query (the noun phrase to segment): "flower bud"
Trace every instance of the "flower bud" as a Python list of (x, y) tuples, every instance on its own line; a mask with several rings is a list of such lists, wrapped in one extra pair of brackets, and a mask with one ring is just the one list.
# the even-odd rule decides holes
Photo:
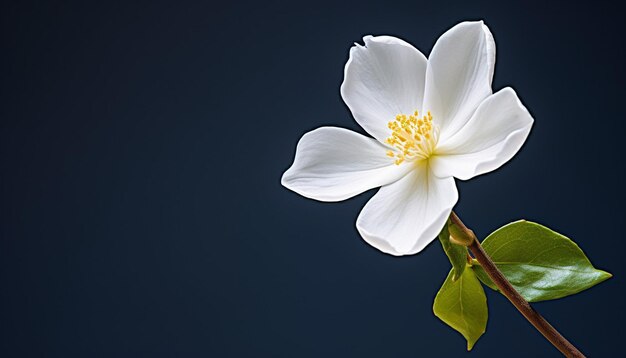
[(470, 246), (475, 239), (475, 235), (472, 230), (469, 229), (462, 224), (455, 215), (451, 215), (451, 219), (448, 228), (450, 235), (450, 241), (455, 244), (463, 246)]

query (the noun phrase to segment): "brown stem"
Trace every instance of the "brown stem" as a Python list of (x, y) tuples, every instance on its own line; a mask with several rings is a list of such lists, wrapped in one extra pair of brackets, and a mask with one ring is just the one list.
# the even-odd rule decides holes
[(537, 312), (531, 306), (515, 289), (504, 276), (481, 246), (473, 232), (465, 226), (456, 214), (452, 212), (450, 218), (451, 224), (458, 228), (457, 232), (467, 236), (456, 240), (469, 242), (468, 247), (476, 259), (490, 278), (499, 289), (530, 323), (566, 357), (585, 357), (581, 352), (566, 339)]

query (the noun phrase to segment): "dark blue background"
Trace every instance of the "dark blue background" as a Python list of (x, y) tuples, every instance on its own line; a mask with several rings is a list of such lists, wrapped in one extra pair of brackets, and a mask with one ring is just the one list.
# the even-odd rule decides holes
[(350, 45), (366, 34), (397, 34), (428, 54), (437, 37), (460, 20), (484, 19), (494, 34), (498, 50), (494, 89), (512, 85), (537, 120), (522, 151), (501, 170), (460, 184), (459, 215), (481, 236), (508, 222), (522, 218), (540, 222), (573, 238), (597, 266), (613, 273), (616, 277), (579, 295), (534, 306), (589, 356), (617, 356), (623, 343), (624, 301), (624, 139), (625, 55), (623, 14), (616, 5), (534, 2), (363, 1), (347, 4), (278, 1), (248, 2), (47, 3), (18, 1), (2, 3), (1, 16), (0, 239), (0, 356), (83, 357), (87, 356), (338, 357), (497, 357), (560, 356), (501, 295), (488, 291), (490, 317), (487, 332), (469, 355), (462, 337), (436, 319), (431, 310), (432, 301), (450, 266), (437, 242), (415, 257), (395, 258), (378, 252), (359, 239), (353, 223), (372, 191), (342, 203), (324, 204), (302, 198), (280, 186), (280, 175), (291, 164), (297, 140), (304, 132), (325, 124), (358, 129), (338, 95)]

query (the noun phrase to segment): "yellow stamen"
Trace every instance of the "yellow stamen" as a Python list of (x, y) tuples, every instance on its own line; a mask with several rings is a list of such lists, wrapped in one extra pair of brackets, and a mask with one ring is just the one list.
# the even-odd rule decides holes
[(388, 127), (391, 131), (391, 135), (384, 141), (394, 148), (395, 152), (389, 149), (386, 154), (391, 158), (395, 158), (394, 162), (397, 166), (406, 161), (412, 161), (416, 159), (426, 159), (431, 155), (438, 140), (438, 128), (434, 126), (432, 116), (429, 110), (427, 114), (420, 118), (417, 110), (410, 115), (401, 114), (395, 115), (395, 120), (388, 123)]

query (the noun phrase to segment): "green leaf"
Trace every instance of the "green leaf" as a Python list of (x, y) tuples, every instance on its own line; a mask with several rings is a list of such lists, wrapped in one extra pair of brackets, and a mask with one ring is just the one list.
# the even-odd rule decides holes
[(471, 268), (481, 282), (493, 290), (498, 291), (499, 291), (498, 287), (495, 285), (491, 279), (482, 268), (479, 263), (476, 259), (472, 259)]
[[(483, 248), (489, 255), (496, 265), (515, 288), (527, 301), (534, 302), (562, 298), (579, 292), (589, 288), (611, 277), (610, 273), (594, 268), (581, 249), (570, 239), (539, 224), (522, 220), (508, 224), (490, 234), (482, 243)], [(494, 284), (478, 264), (471, 267), (476, 273), (480, 280), (488, 286), (495, 289)]]
[(448, 325), (463, 335), (467, 341), (467, 350), (471, 350), (475, 343), (485, 331), (488, 317), (488, 311), (485, 294), (482, 286), (473, 271), (468, 269), (463, 271), (462, 275), (455, 282), (452, 278), (453, 274), (451, 270), (441, 288), (437, 294), (434, 301), (433, 310), (435, 315)]
[(439, 239), (446, 254), (453, 267), (452, 271), (453, 275), (452, 280), (455, 281), (459, 278), (465, 269), (467, 262), (468, 253), (466, 247), (454, 244), (450, 240), (450, 236), (448, 228), (448, 224), (446, 224), (439, 235)]

